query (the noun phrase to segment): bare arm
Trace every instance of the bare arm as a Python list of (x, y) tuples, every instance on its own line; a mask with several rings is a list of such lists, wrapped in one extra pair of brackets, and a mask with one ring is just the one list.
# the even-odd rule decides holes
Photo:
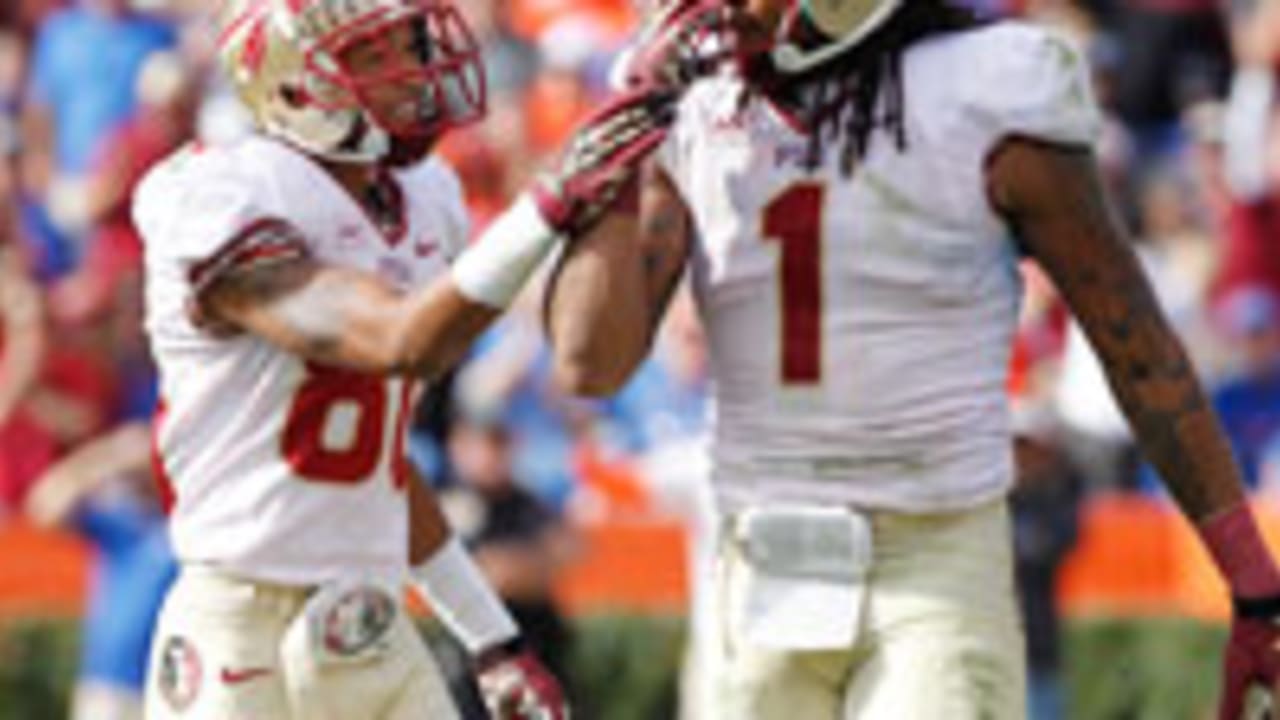
[(3, 360), (0, 364), (0, 424), (1, 426), (37, 381), (45, 346), (45, 335), (41, 298), (38, 289), (21, 268), (12, 250), (0, 246), (0, 326), (3, 330), (5, 341)]
[(408, 491), (409, 513), (409, 566), (420, 565), (437, 552), (450, 537), (452, 532), (438, 502), (436, 495), (408, 460), (409, 471)]
[(1240, 503), (1242, 496), (1240, 475), (1227, 440), (1206, 399), (1182, 345), (1171, 330), (1129, 245), (1126, 233), (1105, 196), (1091, 153), (1015, 139), (1006, 143), (991, 166), (988, 177), (994, 203), (1006, 215), (1029, 250), (1056, 285), (1097, 352), (1116, 397), (1131, 424), (1140, 447), (1159, 472), (1184, 512), (1197, 523)]
[(567, 247), (548, 289), (547, 326), (554, 352), (556, 381), (574, 393), (605, 396), (621, 387), (648, 352), (655, 333), (684, 268), (689, 251), (691, 229), (686, 208), (667, 176), (651, 165), (642, 179), (639, 219), (618, 211), (593, 230)]
[(53, 147), (54, 127), (54, 117), (48, 107), (38, 102), (27, 102), (24, 107), (21, 117), (22, 152), (20, 157), (22, 182), (23, 188), (34, 196), (43, 198), (49, 187), (54, 170)]
[(401, 295), (372, 275), (357, 270), (327, 266), (304, 258), (278, 263), (248, 267), (221, 278), (203, 294), (202, 305), (213, 321), (255, 334), (309, 360), (372, 373), (410, 374), (430, 378), (437, 377), (457, 362), (475, 338), (489, 326), (500, 310), (465, 298), (446, 274), (425, 288)]
[(150, 460), (150, 436), (147, 424), (143, 422), (133, 422), (121, 426), (80, 446), (44, 472), (34, 485), (25, 502), (26, 514), (37, 524), (49, 526), (62, 523), (102, 481), (122, 473), (148, 472)]

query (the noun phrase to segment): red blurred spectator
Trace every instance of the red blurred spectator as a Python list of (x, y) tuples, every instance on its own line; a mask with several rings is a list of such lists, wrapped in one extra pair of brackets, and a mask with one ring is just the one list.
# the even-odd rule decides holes
[(1275, 108), (1276, 63), (1280, 58), (1280, 7), (1268, 2), (1249, 21), (1242, 24), (1236, 48), (1241, 66), (1234, 76), (1225, 125), (1225, 183), (1229, 192), (1226, 215), (1225, 249), (1216, 294), (1220, 297), (1234, 288), (1256, 285), (1264, 286), (1280, 294), (1280, 171), (1280, 135)]
[[(0, 518), (15, 510), (28, 484), (53, 458), (54, 444), (30, 417), (21, 411), (23, 403), (32, 393), (40, 372), (45, 340), (40, 296), (37, 287), (30, 278), (11, 238), (14, 225), (0, 226)], [(0, 191), (0, 208), (8, 207), (10, 195)]]
[(118, 309), (118, 295), (140, 284), (141, 244), (130, 214), (133, 190), (151, 166), (192, 138), (200, 96), (198, 77), (175, 53), (163, 52), (151, 55), (140, 70), (137, 92), (140, 104), (136, 115), (108, 135), (97, 150), (90, 170), (86, 206), (93, 230), (85, 259), (75, 273), (61, 280), (51, 291), (51, 311), (58, 322), (76, 324)]

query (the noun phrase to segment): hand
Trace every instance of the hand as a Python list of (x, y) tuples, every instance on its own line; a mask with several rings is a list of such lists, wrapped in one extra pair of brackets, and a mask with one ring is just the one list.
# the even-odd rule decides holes
[(572, 236), (583, 233), (597, 222), (637, 174), (642, 160), (662, 142), (674, 118), (677, 95), (671, 91), (650, 86), (626, 91), (614, 97), (599, 108), (578, 128), (561, 158), (557, 167), (539, 178), (531, 192), (544, 218), (553, 230)]
[(482, 653), (477, 663), (477, 680), (481, 694), (493, 720), (568, 720), (569, 711), (559, 684), (555, 678), (539, 661), (531, 650), (518, 644), (511, 648), (498, 648)]
[(615, 87), (622, 89), (649, 86), (658, 86), (681, 91), (696, 79), (714, 72), (728, 56), (728, 28), (729, 7), (721, 0), (657, 0), (658, 7), (648, 17), (634, 40), (623, 50), (613, 68), (611, 80)]
[(1235, 616), (1225, 653), (1223, 690), (1219, 720), (1257, 720), (1274, 717), (1274, 708), (1280, 707), (1276, 702), (1274, 694), (1280, 677), (1280, 596), (1259, 600), (1235, 600)]
[(1236, 60), (1241, 64), (1265, 67), (1275, 64), (1280, 54), (1280, 8), (1271, 3), (1265, 3), (1234, 25), (1233, 31)]

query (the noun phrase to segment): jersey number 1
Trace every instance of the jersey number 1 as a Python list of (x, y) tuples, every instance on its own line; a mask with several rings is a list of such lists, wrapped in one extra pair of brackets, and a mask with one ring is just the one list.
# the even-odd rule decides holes
[(763, 234), (765, 240), (777, 242), (781, 247), (779, 282), (781, 314), (781, 374), (783, 383), (789, 385), (810, 385), (820, 383), (822, 374), (822, 215), (825, 193), (822, 184), (804, 183), (791, 186), (773, 199), (763, 210)]

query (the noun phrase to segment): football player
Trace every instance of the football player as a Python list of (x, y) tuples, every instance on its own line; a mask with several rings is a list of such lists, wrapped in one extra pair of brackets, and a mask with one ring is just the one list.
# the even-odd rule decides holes
[(1022, 637), (1014, 596), (1006, 498), (1013, 479), (1005, 380), (1021, 292), (1018, 258), (1030, 255), (1049, 273), (1095, 347), (1143, 450), (1197, 530), (1229, 585), (1237, 612), (1227, 652), (1222, 718), (1236, 719), (1249, 686), (1272, 687), (1279, 671), (1280, 576), (1247, 507), (1235, 461), (1178, 339), (1171, 333), (1102, 186), (1091, 150), (1100, 124), (1084, 61), (1071, 45), (1049, 31), (1019, 22), (982, 23), (943, 0), (739, 0), (733, 3), (737, 67), (693, 84), (643, 186), (638, 217), (616, 213), (570, 248), (548, 293), (548, 320), (560, 381), (582, 393), (603, 394), (617, 389), (644, 355), (673, 288), (686, 264), (706, 328), (714, 377), (713, 480), (728, 528), (719, 547), (723, 677), (716, 718), (1023, 718), (1025, 711)]
[(157, 469), (172, 489), (172, 540), (183, 570), (164, 605), (154, 640), (146, 703), (148, 718), (446, 719), (457, 716), (441, 678), (400, 605), (403, 583), (408, 578), (473, 655), (482, 694), (496, 718), (563, 718), (568, 715), (557, 682), (522, 644), (517, 627), (441, 517), (436, 501), (404, 460), (405, 430), (419, 384), (448, 368), (508, 303), (559, 237), (589, 227), (644, 154), (658, 143), (671, 116), (672, 92), (655, 86), (620, 95), (588, 121), (556, 169), (522, 197), (470, 248), (461, 188), (451, 170), (428, 154), (443, 133), (481, 118), (486, 105), (483, 69), (475, 40), (451, 0), (246, 0), (227, 3), (221, 19), (220, 58), (261, 132), (233, 145), (189, 147), (153, 169), (138, 191), (134, 214), (145, 241), (147, 328), (160, 371), (162, 406), (155, 427)]

